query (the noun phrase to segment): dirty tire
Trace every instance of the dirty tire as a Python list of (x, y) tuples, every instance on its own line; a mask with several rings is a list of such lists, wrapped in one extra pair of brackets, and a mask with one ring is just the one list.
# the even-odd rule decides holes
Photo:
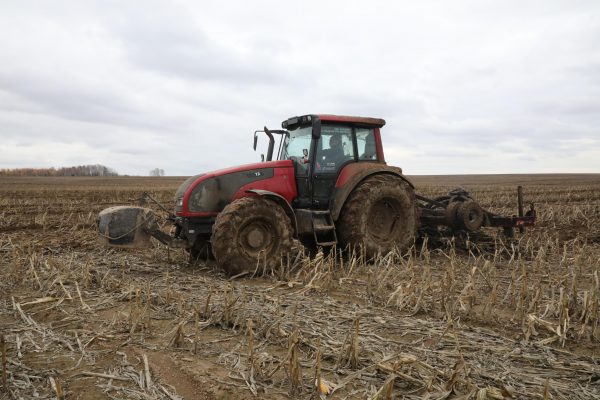
[(413, 244), (418, 224), (418, 217), (417, 206), (413, 189), (405, 182), (397, 176), (383, 174), (367, 178), (354, 189), (345, 203), (337, 223), (338, 237), (343, 248), (353, 249), (363, 246), (367, 257), (372, 260), (378, 253), (385, 254), (391, 251), (396, 247), (404, 251)]
[(480, 205), (474, 201), (466, 201), (461, 203), (457, 211), (457, 220), (461, 228), (471, 232), (475, 232), (482, 226), (485, 217), (484, 212)]
[(239, 199), (227, 205), (217, 217), (213, 226), (211, 243), (212, 251), (219, 266), (230, 275), (235, 275), (245, 272), (255, 272), (257, 265), (257, 261), (260, 257), (261, 269), (264, 262), (267, 272), (280, 265), (281, 257), (287, 255), (291, 251), (293, 242), (291, 221), (280, 205), (261, 197), (253, 196)]

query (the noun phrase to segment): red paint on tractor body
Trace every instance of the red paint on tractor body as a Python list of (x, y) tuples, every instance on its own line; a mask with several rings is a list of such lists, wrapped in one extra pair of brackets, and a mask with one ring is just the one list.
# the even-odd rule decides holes
[(254, 189), (269, 191), (280, 195), (285, 198), (288, 203), (291, 203), (297, 196), (297, 190), (293, 165), (291, 160), (285, 160), (292, 164), (288, 167), (278, 167), (274, 169), (274, 175), (272, 178), (256, 181), (242, 186), (235, 194), (231, 201), (256, 194), (248, 193), (247, 191)]
[(210, 217), (218, 215), (219, 212), (212, 211), (208, 212), (194, 212), (190, 211), (188, 206), (191, 195), (195, 187), (204, 182), (213, 178), (235, 173), (256, 170), (273, 169), (273, 177), (259, 180), (240, 186), (229, 202), (242, 197), (256, 195), (251, 193), (246, 193), (246, 190), (255, 189), (269, 190), (282, 196), (290, 203), (297, 195), (293, 162), (290, 160), (280, 160), (242, 165), (209, 172), (201, 176), (188, 187), (183, 198), (183, 205), (182, 210), (176, 213), (177, 216), (186, 217)]
[(381, 163), (367, 162), (359, 162), (357, 163), (352, 163), (345, 166), (340, 172), (336, 181), (335, 186), (336, 188), (340, 188), (344, 186), (347, 182), (351, 181), (353, 177), (360, 174), (364, 171), (369, 170), (375, 170), (381, 168)]
[(376, 150), (378, 161), (385, 164), (385, 158), (382, 143), (380, 131), (380, 128), (375, 128), (374, 131), (374, 135), (376, 146)]

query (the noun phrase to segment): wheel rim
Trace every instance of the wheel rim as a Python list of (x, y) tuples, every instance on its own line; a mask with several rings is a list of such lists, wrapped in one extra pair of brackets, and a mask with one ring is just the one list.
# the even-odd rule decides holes
[(477, 222), (479, 218), (479, 214), (478, 211), (474, 210), (470, 210), (468, 213), (468, 219), (469, 223), (473, 223)]
[(474, 203), (465, 203), (464, 205), (466, 209), (463, 212), (464, 218), (463, 216), (463, 221), (464, 228), (471, 231), (475, 231), (481, 227), (483, 220), (483, 213), (480, 207)]
[(401, 208), (397, 200), (392, 198), (383, 198), (375, 202), (372, 206), (368, 214), (367, 227), (368, 231), (373, 237), (382, 242), (389, 242), (394, 241), (395, 237), (394, 233), (400, 228)]
[(263, 253), (270, 253), (277, 244), (276, 236), (273, 234), (274, 226), (265, 220), (258, 219), (249, 221), (240, 227), (238, 237), (238, 244), (244, 253), (252, 258), (256, 258)]

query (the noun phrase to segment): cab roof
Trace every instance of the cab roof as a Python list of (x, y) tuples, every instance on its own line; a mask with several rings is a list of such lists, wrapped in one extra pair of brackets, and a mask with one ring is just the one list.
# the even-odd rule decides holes
[(326, 114), (317, 115), (321, 121), (336, 122), (343, 122), (355, 124), (366, 125), (377, 127), (383, 127), (386, 122), (384, 119), (367, 117), (351, 116), (346, 116)]
[(313, 115), (309, 114), (307, 115), (291, 117), (281, 123), (284, 129), (295, 129), (295, 127), (309, 125), (311, 120), (316, 117), (317, 117), (324, 122), (345, 123), (366, 126), (379, 127), (377, 128), (383, 127), (386, 123), (384, 119), (366, 117), (334, 115), (330, 114), (319, 114)]

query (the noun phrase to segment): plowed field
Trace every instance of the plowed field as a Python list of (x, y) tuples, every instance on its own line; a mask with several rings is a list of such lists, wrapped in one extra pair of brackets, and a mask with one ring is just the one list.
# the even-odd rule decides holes
[(388, 254), (369, 264), (359, 255), (308, 258), (299, 253), (290, 263), (265, 276), (229, 279), (210, 262), (189, 265), (186, 251), (170, 249), (157, 243), (149, 250), (117, 250), (104, 247), (96, 231), (97, 212), (112, 205), (130, 204), (145, 190), (170, 207), (173, 193), (184, 178), (0, 178), (0, 334), (3, 338), (0, 399), (201, 399), (370, 398), (583, 399), (600, 398), (600, 338), (599, 319), (600, 285), (600, 175), (499, 175), (483, 176), (413, 177), (419, 193), (430, 196), (442, 194), (457, 186), (465, 186), (486, 209), (509, 215), (516, 214), (516, 184), (524, 185), (526, 202), (534, 201), (540, 218), (536, 227), (510, 240), (489, 229), (482, 238), (419, 241), (407, 254)]

